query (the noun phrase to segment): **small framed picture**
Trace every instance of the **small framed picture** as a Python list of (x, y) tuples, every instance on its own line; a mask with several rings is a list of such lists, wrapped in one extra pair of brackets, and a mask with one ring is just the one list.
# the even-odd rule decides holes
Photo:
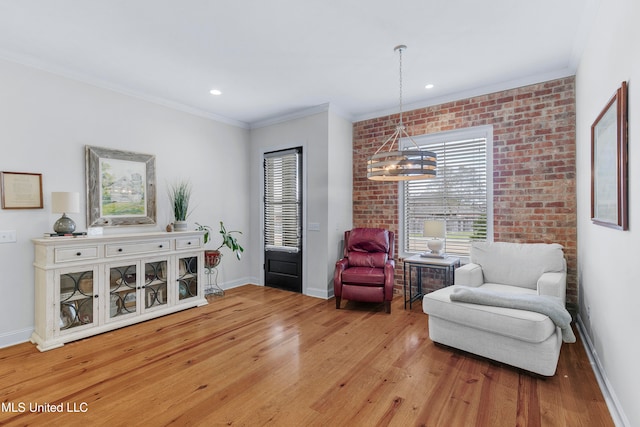
[(10, 172), (2, 171), (0, 174), (0, 185), (2, 189), (1, 207), (4, 209), (43, 209), (42, 179), (42, 174), (35, 173), (15, 172)]

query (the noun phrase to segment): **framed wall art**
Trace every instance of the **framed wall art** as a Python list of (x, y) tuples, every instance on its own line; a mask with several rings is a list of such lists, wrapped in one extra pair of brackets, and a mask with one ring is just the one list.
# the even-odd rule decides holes
[(36, 173), (12, 172), (0, 171), (1, 201), (1, 207), (4, 209), (43, 209), (42, 179), (42, 174)]
[(156, 193), (155, 170), (155, 156), (151, 155), (91, 146), (85, 146), (85, 161), (87, 204), (87, 226), (156, 225)]
[(591, 128), (591, 217), (592, 223), (621, 230), (628, 230), (628, 215), (627, 128), (627, 85), (625, 81), (621, 85), (596, 119)]

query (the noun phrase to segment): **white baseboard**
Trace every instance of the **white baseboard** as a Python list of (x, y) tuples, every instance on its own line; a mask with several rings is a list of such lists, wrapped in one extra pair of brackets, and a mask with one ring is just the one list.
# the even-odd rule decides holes
[(305, 295), (318, 298), (325, 299), (330, 299), (333, 295), (333, 290), (332, 288), (330, 293), (329, 290), (325, 289), (312, 288), (306, 290)]
[(0, 334), (0, 348), (4, 348), (29, 341), (34, 329), (33, 327), (15, 331), (8, 332), (6, 333)]
[[(238, 287), (246, 285), (261, 286), (265, 286), (256, 278), (244, 278), (220, 284), (220, 285), (223, 290), (227, 290)], [(302, 294), (309, 296), (324, 299), (329, 299), (333, 297), (333, 288), (329, 289), (324, 289), (313, 288), (307, 289)]]
[(580, 315), (577, 315), (577, 327), (591, 365), (604, 398), (612, 418), (616, 426), (621, 427), (630, 427), (631, 425), (625, 414), (615, 393), (608, 379), (590, 338), (586, 331), (584, 324)]
[[(249, 284), (253, 284), (257, 283), (256, 281), (251, 278), (245, 278), (247, 277), (239, 279), (225, 282), (219, 284), (219, 285), (223, 290), (227, 290), (235, 288)], [(205, 289), (207, 285), (205, 282)]]

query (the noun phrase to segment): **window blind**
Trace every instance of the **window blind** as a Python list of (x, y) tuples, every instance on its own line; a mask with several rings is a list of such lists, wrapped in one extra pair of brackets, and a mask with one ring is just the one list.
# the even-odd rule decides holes
[(487, 240), (487, 209), (488, 205), (487, 186), (487, 139), (483, 137), (441, 142), (418, 143), (421, 149), (432, 151), (437, 154), (437, 177), (423, 180), (409, 181), (403, 182), (404, 240), (404, 252), (423, 252), (427, 250), (427, 241), (430, 236), (423, 236), (424, 222), (428, 220), (445, 220), (445, 253), (467, 257), (469, 253), (470, 243), (474, 240)]
[(296, 252), (301, 249), (301, 210), (302, 200), (299, 181), (299, 176), (301, 168), (301, 149), (297, 149), (274, 152), (265, 154), (264, 163), (264, 237), (266, 250), (279, 250)]

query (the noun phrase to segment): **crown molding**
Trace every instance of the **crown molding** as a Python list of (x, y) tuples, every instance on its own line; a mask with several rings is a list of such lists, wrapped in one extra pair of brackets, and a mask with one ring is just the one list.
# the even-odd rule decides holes
[(305, 108), (269, 118), (250, 123), (250, 130), (286, 122), (292, 120), (306, 117), (320, 113), (326, 112), (330, 112), (352, 123), (353, 123), (353, 116), (344, 110), (334, 104), (329, 103), (325, 103), (319, 105)]
[(76, 72), (64, 67), (58, 67), (44, 62), (31, 56), (23, 55), (18, 55), (4, 50), (0, 50), (0, 59), (15, 63), (49, 73), (65, 78), (93, 86), (98, 88), (107, 90), (172, 109), (244, 129), (249, 129), (249, 124), (244, 122), (218, 115), (174, 101), (141, 93), (122, 86), (116, 85), (101, 79), (89, 76)]
[[(576, 70), (572, 67), (567, 67), (562, 69), (556, 70), (550, 72), (532, 75), (526, 77), (498, 83), (463, 91), (453, 93), (434, 98), (403, 105), (403, 112), (439, 105), (446, 103), (474, 97), (517, 88), (575, 75)], [(397, 107), (385, 109), (359, 115), (353, 118), (353, 123), (365, 120), (397, 114), (399, 112)]]
[(289, 121), (314, 115), (319, 113), (328, 112), (330, 107), (330, 103), (325, 103), (319, 105), (305, 108), (285, 113), (284, 114), (260, 120), (250, 123), (250, 129), (256, 129), (273, 125), (283, 123)]
[(250, 123), (250, 129), (256, 129), (282, 123), (288, 121), (306, 117), (320, 113), (329, 111), (329, 104), (325, 103), (316, 106), (304, 108), (268, 118), (260, 120)]
[[(374, 111), (358, 115), (351, 114), (329, 103), (303, 108), (265, 119), (249, 123), (225, 117), (170, 100), (141, 93), (119, 85), (115, 85), (107, 81), (75, 72), (67, 68), (54, 66), (29, 55), (20, 55), (0, 49), (0, 58), (9, 61), (103, 89), (118, 93), (168, 108), (244, 129), (256, 129), (310, 116), (316, 114), (329, 111), (353, 123), (374, 118), (387, 116), (398, 113), (397, 107)], [(572, 60), (568, 67), (550, 72), (532, 75), (526, 77), (453, 93), (408, 104), (403, 105), (403, 111), (409, 111), (497, 92), (575, 75), (577, 64), (577, 60)], [(579, 53), (574, 51), (574, 57)]]

